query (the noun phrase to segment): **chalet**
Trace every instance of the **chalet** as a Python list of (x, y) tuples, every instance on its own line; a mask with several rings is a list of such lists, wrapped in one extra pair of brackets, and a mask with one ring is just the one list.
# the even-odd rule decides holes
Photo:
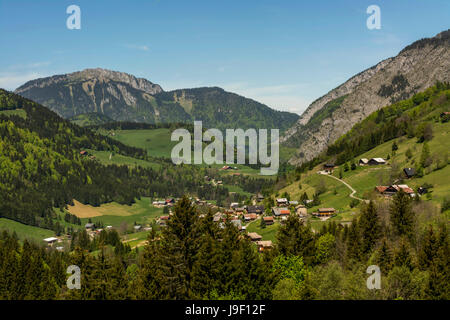
[(94, 230), (95, 228), (95, 224), (93, 223), (89, 223), (85, 224), (85, 229), (88, 230)]
[(44, 243), (45, 241), (47, 245), (50, 246), (51, 246), (58, 241), (58, 238), (54, 237), (50, 237), (50, 238), (43, 239)]
[(245, 210), (245, 208), (243, 207), (237, 207), (233, 210), (237, 213), (243, 213)]
[(277, 217), (281, 216), (285, 216), (290, 215), (290, 210), (286, 208), (273, 207), (272, 209), (272, 213)]
[(263, 252), (265, 250), (269, 250), (273, 248), (273, 246), (272, 241), (268, 240), (269, 241), (257, 241), (256, 243), (258, 247), (258, 251), (261, 252)]
[(303, 205), (299, 205), (295, 207), (296, 214), (301, 217), (307, 216), (307, 208)]
[(170, 216), (161, 216), (159, 219), (159, 225), (162, 226), (166, 226), (168, 221), (169, 219), (170, 221)]
[(169, 206), (173, 206), (175, 203), (175, 199), (173, 198), (168, 198), (170, 199), (166, 199), (164, 202), (164, 205)]
[(248, 206), (247, 208), (247, 212), (250, 214), (262, 214), (264, 211), (264, 206), (258, 205), (254, 206)]
[(260, 193), (258, 193), (256, 197), (256, 199), (259, 203), (260, 202), (264, 200), (264, 196)]
[(230, 204), (230, 208), (233, 209), (237, 208), (238, 206), (239, 208), (239, 203), (234, 202)]
[(386, 186), (377, 186), (375, 187), (375, 191), (376, 191), (381, 194), (385, 194), (384, 193), (388, 187)]
[(136, 225), (135, 227), (134, 225), (134, 231), (136, 232), (140, 231), (142, 227), (140, 225)]
[(416, 173), (414, 168), (404, 168), (403, 171), (406, 177), (408, 178), (412, 178)]
[(81, 152), (80, 150), (80, 155), (85, 156), (89, 155), (88, 154), (88, 152), (84, 150), (82, 150)]
[(224, 166), (220, 169), (223, 170), (230, 170), (233, 168), (230, 166)]
[(333, 208), (319, 208), (318, 211), (318, 216), (330, 216), (336, 213), (336, 210)]
[(382, 158), (371, 158), (368, 163), (370, 165), (382, 165), (386, 164), (386, 161)]
[(415, 194), (414, 190), (407, 185), (393, 185), (396, 186), (398, 192), (401, 189), (410, 196), (413, 197), (415, 196)]
[(335, 167), (335, 164), (329, 163), (323, 165), (323, 169), (325, 172), (332, 173)]
[(369, 161), (367, 158), (361, 158), (359, 161), (359, 165), (362, 166), (368, 165)]
[(246, 235), (250, 238), (251, 241), (258, 241), (262, 240), (262, 236), (254, 232), (250, 232)]
[(287, 206), (289, 202), (288, 201), (286, 198), (280, 198), (276, 200), (278, 206)]
[(410, 196), (413, 197), (415, 196), (414, 190), (412, 189), (407, 185), (393, 185), (389, 186), (378, 186), (374, 189), (377, 191), (381, 194), (385, 196), (392, 196), (398, 192), (400, 190), (402, 190)]
[(253, 214), (245, 214), (244, 217), (245, 221), (253, 221), (257, 219), (257, 214), (251, 213)]
[(266, 225), (270, 225), (274, 224), (274, 218), (271, 216), (267, 216), (269, 217), (263, 217), (264, 221), (265, 221)]

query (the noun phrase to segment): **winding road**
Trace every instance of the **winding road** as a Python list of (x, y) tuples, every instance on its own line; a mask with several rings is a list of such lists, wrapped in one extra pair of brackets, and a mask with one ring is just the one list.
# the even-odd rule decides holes
[(354, 199), (361, 201), (363, 201), (367, 203), (369, 203), (369, 200), (362, 199), (354, 195), (357, 191), (350, 185), (344, 181), (334, 176), (327, 173), (325, 173), (321, 171), (319, 171), (318, 174), (319, 174), (330, 177), (338, 181), (339, 181), (349, 188), (352, 192), (349, 196)]

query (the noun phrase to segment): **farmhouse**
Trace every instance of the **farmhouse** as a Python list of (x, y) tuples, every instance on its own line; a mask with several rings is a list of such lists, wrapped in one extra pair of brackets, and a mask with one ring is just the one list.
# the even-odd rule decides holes
[(58, 241), (58, 238), (54, 237), (52, 237), (48, 238), (42, 240), (46, 242), (48, 246), (51, 246)]
[(336, 213), (336, 210), (333, 208), (319, 208), (318, 211), (318, 215), (321, 216), (330, 216)]
[(94, 230), (95, 228), (95, 224), (93, 223), (89, 223), (85, 224), (85, 229), (88, 230)]
[(289, 205), (294, 205), (295, 206), (299, 204), (299, 202), (297, 201), (289, 201)]
[(243, 207), (237, 207), (234, 209), (236, 213), (243, 213), (245, 210), (245, 208)]
[(386, 161), (382, 158), (371, 158), (368, 163), (370, 165), (382, 165), (386, 164)]
[(335, 164), (329, 163), (325, 164), (324, 163), (323, 170), (329, 173), (332, 173), (335, 167)]
[(367, 158), (361, 158), (359, 161), (359, 165), (362, 166), (368, 165), (369, 161)]
[(88, 154), (88, 152), (84, 150), (82, 150), (81, 152), (80, 150), (80, 155), (85, 156), (89, 155)]
[(276, 200), (277, 204), (277, 205), (282, 206), (287, 206), (289, 202), (288, 201), (286, 198), (280, 198)]
[(161, 226), (165, 226), (167, 225), (167, 221), (170, 220), (170, 216), (161, 216), (159, 219), (159, 225)]
[(251, 241), (260, 241), (262, 238), (262, 236), (254, 232), (250, 232), (246, 235), (250, 238)]
[(264, 200), (264, 196), (260, 193), (258, 193), (256, 197), (256, 199), (259, 203), (260, 202)]
[(412, 178), (416, 173), (414, 168), (404, 168), (403, 171), (406, 177), (408, 178)]
[(247, 208), (247, 212), (250, 214), (260, 214), (264, 212), (264, 206), (258, 205), (254, 206), (248, 206)]
[(263, 217), (264, 221), (267, 224), (265, 225), (270, 225), (274, 224), (274, 218), (271, 216), (267, 216), (269, 217)]
[(276, 216), (278, 217), (281, 216), (286, 216), (290, 214), (290, 210), (286, 208), (273, 207), (272, 209), (272, 213)]
[(265, 250), (269, 250), (273, 248), (273, 246), (272, 241), (268, 240), (269, 241), (258, 241), (256, 242), (258, 246), (258, 250), (259, 252), (263, 252)]
[(237, 208), (239, 205), (239, 203), (235, 202), (234, 202), (230, 204), (230, 208), (233, 209)]
[(257, 219), (257, 215), (253, 213), (254, 214), (245, 214), (244, 217), (245, 221), (253, 221)]
[(412, 189), (407, 185), (393, 185), (389, 186), (376, 186), (375, 189), (376, 191), (385, 196), (391, 196), (395, 194), (400, 190), (402, 190), (413, 198), (415, 195), (414, 190)]
[(298, 215), (301, 217), (307, 216), (307, 208), (303, 205), (299, 205), (295, 207), (296, 213)]

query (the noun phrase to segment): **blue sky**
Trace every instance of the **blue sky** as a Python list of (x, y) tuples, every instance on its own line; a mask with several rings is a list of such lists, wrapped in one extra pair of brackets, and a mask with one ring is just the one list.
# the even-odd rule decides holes
[[(264, 103), (276, 109), (301, 113), (311, 102), (359, 72), (374, 65), (383, 59), (396, 55), (403, 47), (420, 38), (432, 36), (450, 27), (450, 0), (317, 0), (313, 1), (233, 0), (130, 0), (124, 1), (104, 0), (0, 0), (0, 87), (11, 90), (31, 79), (52, 75), (72, 72), (87, 68), (100, 67), (130, 73), (159, 84), (166, 90), (204, 86), (218, 86)], [(381, 30), (370, 30), (366, 27), (367, 7), (374, 4), (381, 8)], [(81, 8), (81, 30), (68, 30), (66, 8), (73, 3)]]

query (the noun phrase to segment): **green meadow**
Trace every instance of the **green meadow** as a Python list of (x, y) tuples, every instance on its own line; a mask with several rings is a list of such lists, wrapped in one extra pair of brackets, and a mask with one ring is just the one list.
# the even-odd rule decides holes
[(31, 240), (42, 245), (43, 241), (42, 240), (46, 238), (52, 237), (56, 234), (53, 231), (33, 226), (26, 225), (15, 221), (3, 218), (0, 218), (0, 232), (4, 230), (11, 232), (15, 232), (20, 240), (24, 240), (26, 239)]

